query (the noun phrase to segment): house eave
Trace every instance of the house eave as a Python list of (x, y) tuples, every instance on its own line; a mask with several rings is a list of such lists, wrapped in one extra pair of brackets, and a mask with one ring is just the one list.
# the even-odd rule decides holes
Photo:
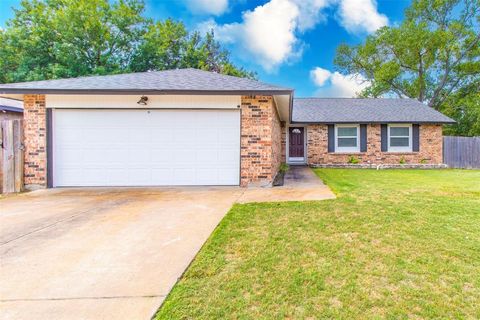
[(292, 124), (348, 124), (377, 124), (400, 123), (407, 123), (430, 124), (439, 124), (443, 125), (448, 124), (454, 124), (457, 122), (455, 121), (417, 121), (419, 120), (413, 121), (415, 120), (407, 121), (402, 120), (400, 121), (396, 120), (378, 121), (355, 121), (350, 120), (346, 121), (291, 121)]
[(22, 88), (0, 88), (0, 94), (51, 94), (74, 95), (135, 95), (139, 94), (146, 95), (292, 95), (294, 90), (174, 90), (170, 89), (166, 90), (138, 89), (57, 89), (42, 89), (38, 88), (34, 89)]

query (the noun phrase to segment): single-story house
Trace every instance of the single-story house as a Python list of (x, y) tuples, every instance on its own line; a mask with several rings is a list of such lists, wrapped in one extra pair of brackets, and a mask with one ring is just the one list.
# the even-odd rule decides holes
[(3, 120), (7, 120), (22, 119), (23, 117), (23, 101), (11, 99), (3, 98), (0, 97), (0, 122)]
[(282, 162), (315, 166), (330, 164), (346, 164), (353, 155), (360, 163), (381, 164), (395, 164), (403, 161), (412, 164), (442, 164), (442, 125), (453, 121), (440, 113), (414, 100), (402, 99), (324, 99), (318, 98), (294, 99), (294, 90), (253, 80), (192, 69), (173, 70), (7, 84), (0, 85), (0, 95), (24, 100), (25, 148), (25, 184), (31, 187), (104, 186), (221, 185), (269, 185), (277, 173)]

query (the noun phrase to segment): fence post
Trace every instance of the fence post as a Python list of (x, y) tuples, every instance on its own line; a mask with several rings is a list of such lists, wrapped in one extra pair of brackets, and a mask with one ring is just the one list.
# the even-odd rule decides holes
[(13, 144), (14, 152), (14, 192), (19, 192), (23, 191), (23, 187), (24, 185), (23, 181), (24, 175), (24, 147), (23, 140), (24, 142), (23, 129), (23, 120), (13, 120), (13, 136), (14, 146)]
[(3, 188), (2, 193), (10, 193), (15, 191), (14, 176), (14, 168), (13, 129), (13, 122), (8, 120), (4, 120), (2, 124), (3, 132)]

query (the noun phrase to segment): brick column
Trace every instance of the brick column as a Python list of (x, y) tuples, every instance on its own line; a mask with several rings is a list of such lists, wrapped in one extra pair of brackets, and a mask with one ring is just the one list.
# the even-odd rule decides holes
[(242, 117), (241, 132), (241, 186), (245, 187), (249, 185), (264, 186), (270, 185), (278, 170), (282, 160), (281, 143), (281, 126), (272, 95), (271, 96), (243, 96), (241, 106)]
[(24, 95), (24, 134), (25, 138), (24, 142), (25, 148), (25, 163), (24, 182), (27, 189), (45, 188), (47, 181), (46, 176), (47, 172), (46, 143), (46, 110), (45, 95)]

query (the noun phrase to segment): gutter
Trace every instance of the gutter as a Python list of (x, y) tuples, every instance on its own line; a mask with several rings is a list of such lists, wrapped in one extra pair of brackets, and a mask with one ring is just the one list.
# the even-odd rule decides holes
[(146, 95), (292, 95), (293, 91), (289, 89), (287, 90), (176, 90), (172, 89), (164, 90), (140, 89), (42, 89), (34, 88), (36, 89), (20, 88), (0, 88), (0, 94), (49, 94), (78, 95), (135, 95), (139, 94)]
[(416, 120), (406, 121), (388, 120), (382, 121), (360, 121), (350, 120), (348, 121), (333, 121), (335, 122), (329, 121), (291, 121), (292, 124), (379, 124), (398, 123), (398, 124), (402, 123), (406, 123), (411, 124), (411, 123), (426, 124), (453, 124), (457, 123), (457, 122), (453, 120), (449, 121), (420, 121)]
[(4, 111), (13, 112), (22, 113), (25, 111), (21, 108), (15, 107), (10, 106), (0, 105), (0, 111)]

